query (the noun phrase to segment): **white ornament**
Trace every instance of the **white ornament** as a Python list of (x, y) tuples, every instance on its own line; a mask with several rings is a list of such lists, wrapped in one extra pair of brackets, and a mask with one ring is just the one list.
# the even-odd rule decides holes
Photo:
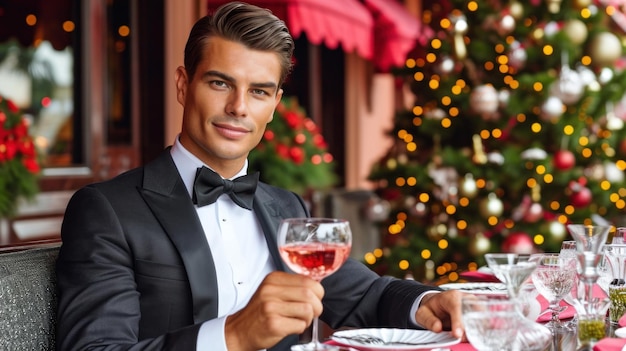
[(592, 38), (589, 49), (589, 54), (592, 59), (592, 64), (599, 66), (606, 66), (611, 65), (622, 55), (622, 46), (618, 37), (614, 34), (610, 32), (600, 32)]
[(474, 111), (480, 114), (487, 114), (496, 112), (499, 104), (498, 93), (494, 87), (490, 84), (486, 84), (475, 87), (472, 91), (470, 97), (470, 105)]
[(616, 166), (615, 163), (611, 162), (605, 162), (604, 164), (605, 174), (606, 180), (607, 180), (612, 183), (621, 183), (623, 182), (625, 178), (624, 171), (623, 171)]
[(564, 110), (564, 106), (562, 102), (558, 97), (554, 96), (550, 96), (544, 103), (541, 108), (542, 113), (544, 117), (548, 119), (557, 118), (562, 115)]
[(521, 155), (522, 159), (529, 160), (545, 160), (547, 157), (547, 153), (545, 150), (538, 148), (529, 148), (521, 153)]
[(567, 65), (563, 65), (561, 72), (560, 72), (558, 80), (553, 83), (551, 87), (551, 94), (559, 98), (561, 102), (567, 105), (573, 104), (579, 101), (584, 91), (584, 83), (578, 72), (571, 69)]

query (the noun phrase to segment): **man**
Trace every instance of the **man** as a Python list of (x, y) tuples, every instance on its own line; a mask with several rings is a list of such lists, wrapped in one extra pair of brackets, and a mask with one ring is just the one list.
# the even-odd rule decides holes
[[(174, 144), (152, 162), (105, 182), (88, 186), (76, 192), (68, 205), (62, 228), (62, 245), (57, 264), (59, 300), (57, 345), (59, 350), (99, 349), (150, 350), (288, 350), (317, 315), (331, 326), (382, 326), (408, 328), (424, 327), (437, 332), (448, 328), (459, 337), (463, 334), (459, 292), (442, 292), (415, 282), (379, 276), (352, 259), (320, 284), (307, 277), (287, 272), (278, 254), (275, 239), (277, 227), (282, 218), (309, 216), (301, 198), (290, 192), (261, 183), (255, 188), (257, 174), (230, 183), (221, 179), (234, 179), (246, 174), (248, 152), (258, 144), (282, 96), (281, 86), (291, 68), (293, 41), (284, 23), (265, 10), (242, 3), (230, 3), (218, 9), (213, 16), (200, 19), (192, 28), (185, 50), (185, 67), (178, 67), (175, 76), (178, 102), (184, 107), (182, 129)], [(216, 189), (209, 185), (211, 178), (218, 183)]]

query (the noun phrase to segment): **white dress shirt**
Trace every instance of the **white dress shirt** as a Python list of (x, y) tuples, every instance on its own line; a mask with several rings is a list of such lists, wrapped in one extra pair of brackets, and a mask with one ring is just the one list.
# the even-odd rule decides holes
[[(252, 210), (245, 209), (235, 204), (228, 195), (221, 195), (215, 203), (201, 207), (196, 207), (197, 212), (213, 257), (218, 283), (218, 318), (203, 323), (201, 327), (197, 342), (197, 350), (227, 350), (224, 335), (224, 325), (226, 316), (234, 313), (244, 307), (267, 274), (275, 269), (270, 256), (262, 229)], [(182, 146), (177, 138), (171, 149), (172, 158), (191, 197), (197, 168), (206, 165)], [(242, 170), (231, 179), (247, 174), (247, 161)]]

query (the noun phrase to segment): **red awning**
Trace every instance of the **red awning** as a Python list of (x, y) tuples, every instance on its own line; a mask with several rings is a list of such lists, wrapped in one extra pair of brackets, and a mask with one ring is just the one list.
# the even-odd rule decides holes
[[(367, 59), (373, 59), (373, 20), (369, 11), (357, 0), (249, 0), (248, 2), (260, 7), (266, 8), (272, 11), (275, 15), (284, 20), (295, 39), (305, 32), (309, 41), (316, 45), (324, 44), (332, 50), (340, 46), (347, 52), (354, 52)], [(227, 2), (226, 0), (207, 0), (209, 12), (215, 10), (218, 6)]]
[(374, 45), (375, 58), (374, 61), (378, 68), (385, 71), (392, 67), (399, 67), (403, 66), (410, 51), (415, 48), (417, 43), (423, 44), (434, 35), (433, 31), (428, 27), (422, 25), (421, 21), (416, 18), (412, 15), (396, 0), (365, 0), (365, 4), (373, 15), (375, 24)]

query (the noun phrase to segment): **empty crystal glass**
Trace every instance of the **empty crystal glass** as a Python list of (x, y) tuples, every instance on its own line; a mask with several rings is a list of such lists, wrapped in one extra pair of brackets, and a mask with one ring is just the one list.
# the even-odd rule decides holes
[(479, 351), (494, 351), (509, 350), (518, 333), (519, 327), (524, 318), (521, 318), (516, 301), (504, 297), (469, 296), (462, 299), (462, 316), (467, 338), (471, 345)]

